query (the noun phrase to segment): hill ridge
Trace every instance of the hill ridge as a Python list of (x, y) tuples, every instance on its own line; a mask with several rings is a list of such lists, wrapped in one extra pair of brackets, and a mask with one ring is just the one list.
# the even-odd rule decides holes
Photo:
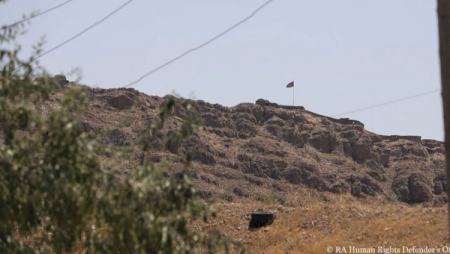
[[(284, 204), (295, 204), (304, 194), (320, 199), (330, 195), (349, 194), (358, 198), (378, 197), (389, 202), (424, 203), (447, 203), (444, 166), (443, 143), (435, 140), (423, 139), (419, 136), (379, 135), (365, 130), (363, 123), (353, 119), (328, 117), (307, 110), (300, 106), (284, 106), (261, 99), (253, 103), (242, 103), (232, 107), (228, 107), (203, 101), (178, 98), (179, 102), (161, 135), (161, 139), (179, 126), (184, 112), (183, 107), (190, 103), (204, 120), (203, 129), (184, 141), (176, 151), (164, 151), (153, 154), (151, 160), (157, 163), (168, 158), (174, 161), (173, 168), (163, 174), (170, 175), (184, 169), (177, 157), (193, 150), (195, 165), (192, 175), (199, 195), (204, 198), (217, 197), (230, 201), (237, 200), (268, 200)], [(157, 119), (159, 108), (167, 98), (147, 95), (130, 88), (114, 89), (89, 89), (90, 107), (81, 117), (85, 131), (103, 142), (119, 145), (127, 144), (137, 137), (145, 128), (145, 121)], [(120, 162), (109, 168), (123, 175), (138, 161), (128, 158), (127, 163)], [(106, 161), (109, 155), (100, 155)]]

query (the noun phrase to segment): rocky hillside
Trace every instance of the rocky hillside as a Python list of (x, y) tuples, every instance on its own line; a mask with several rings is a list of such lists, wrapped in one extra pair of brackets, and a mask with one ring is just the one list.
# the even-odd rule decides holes
[[(243, 103), (231, 108), (199, 101), (180, 99), (160, 139), (180, 126), (184, 112), (182, 105), (191, 104), (204, 120), (203, 129), (181, 143), (179, 147), (170, 151), (154, 153), (151, 158), (155, 162), (161, 162), (167, 159), (173, 161), (175, 166), (162, 173), (169, 175), (182, 169), (181, 155), (189, 151), (193, 152), (195, 164), (191, 172), (199, 195), (204, 198), (217, 197), (228, 201), (239, 200), (255, 200), (287, 204), (297, 204), (305, 195), (325, 199), (331, 194), (350, 194), (358, 198), (375, 197), (388, 201), (399, 201), (409, 203), (442, 203), (447, 201), (445, 192), (447, 187), (444, 170), (443, 143), (432, 140), (424, 140), (416, 136), (383, 136), (366, 131), (362, 123), (355, 120), (330, 118), (306, 110), (302, 107), (281, 106), (261, 99), (254, 103)], [(129, 144), (143, 132), (148, 121), (157, 119), (160, 107), (167, 98), (145, 95), (133, 89), (90, 89), (90, 107), (81, 117), (85, 131), (102, 142), (119, 145)], [(138, 162), (137, 156), (117, 157), (110, 153), (101, 153), (105, 168), (124, 175)], [(42, 109), (49, 110), (58, 106), (59, 95), (55, 95)]]

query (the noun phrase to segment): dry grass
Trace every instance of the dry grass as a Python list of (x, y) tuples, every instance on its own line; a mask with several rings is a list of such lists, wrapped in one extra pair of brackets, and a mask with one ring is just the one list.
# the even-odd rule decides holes
[[(209, 230), (216, 228), (235, 239), (242, 242), (254, 253), (276, 254), (281, 253), (327, 253), (327, 247), (347, 247), (347, 253), (365, 253), (363, 252), (350, 252), (349, 247), (353, 246), (357, 248), (377, 248), (381, 246), (387, 248), (400, 248), (404, 246), (439, 247), (448, 246), (448, 237), (447, 206), (437, 207), (412, 206), (396, 203), (384, 203), (378, 200), (358, 200), (349, 196), (342, 196), (325, 202), (305, 196), (301, 205), (294, 207), (256, 203), (215, 203), (211, 207), (218, 212), (217, 218), (211, 219), (206, 224), (201, 221), (194, 222), (193, 229), (199, 233), (205, 233)], [(276, 216), (274, 223), (268, 227), (250, 231), (248, 227), (251, 212), (258, 210), (273, 211)], [(75, 247), (71, 253), (86, 253), (85, 246), (81, 243)], [(35, 241), (34, 237), (21, 239), (30, 244)]]
[[(272, 206), (257, 204), (224, 203), (214, 205), (219, 211), (219, 216), (208, 225), (198, 225), (197, 230), (203, 231), (208, 228), (216, 227), (238, 240), (243, 241), (254, 253), (325, 253), (328, 246), (346, 246), (348, 251), (349, 246), (367, 248), (379, 246), (397, 248), (417, 246), (439, 247), (446, 246), (448, 232), (447, 211), (446, 207), (425, 207), (421, 205), (409, 206), (402, 204), (383, 204), (379, 201), (373, 200), (358, 201), (350, 197), (343, 197), (327, 202), (313, 201), (309, 204), (297, 207)], [(248, 230), (248, 214), (258, 209), (276, 211), (276, 221), (267, 228), (252, 231)]]

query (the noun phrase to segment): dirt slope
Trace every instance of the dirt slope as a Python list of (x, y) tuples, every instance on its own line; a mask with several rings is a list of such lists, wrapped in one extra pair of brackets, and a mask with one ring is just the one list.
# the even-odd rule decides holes
[[(362, 123), (349, 119), (336, 119), (316, 114), (301, 107), (280, 106), (265, 100), (229, 107), (198, 101), (179, 99), (173, 115), (168, 121), (164, 131), (156, 137), (162, 139), (180, 126), (184, 113), (183, 106), (190, 104), (204, 120), (203, 128), (172, 151), (155, 152), (150, 159), (156, 163), (169, 160), (173, 163), (163, 174), (167, 176), (183, 170), (182, 157), (188, 151), (193, 152), (195, 164), (189, 171), (195, 182), (198, 195), (203, 198), (215, 198), (219, 201), (211, 206), (218, 211), (218, 217), (205, 224), (197, 221), (193, 226), (196, 231), (201, 232), (211, 228), (217, 228), (236, 239), (243, 242), (256, 253), (326, 253), (327, 247), (398, 248), (405, 246), (446, 246), (447, 234), (446, 207), (441, 205), (447, 202), (444, 166), (443, 143), (432, 140), (424, 140), (415, 136), (383, 136), (366, 131)], [(84, 131), (101, 142), (119, 145), (129, 144), (143, 132), (148, 121), (157, 121), (160, 107), (168, 98), (146, 95), (132, 89), (89, 89), (90, 102), (89, 109), (80, 117), (83, 122)], [(140, 152), (133, 154), (119, 155), (111, 152), (100, 152), (104, 170), (111, 170), (124, 177), (137, 165)], [(248, 227), (250, 212), (269, 209), (277, 214), (273, 224), (268, 227), (252, 231)], [(58, 107), (61, 94), (57, 94), (39, 108), (46, 113)], [(375, 253), (400, 253), (389, 249), (380, 252)]]
[[(335, 197), (326, 202), (306, 199), (300, 206), (290, 207), (260, 204), (222, 203), (215, 204), (214, 208), (218, 211), (218, 217), (207, 224), (197, 223), (194, 228), (201, 233), (210, 228), (216, 228), (242, 242), (255, 253), (327, 253), (328, 248), (332, 247), (333, 251), (328, 253), (336, 253), (336, 247), (346, 248), (346, 252), (341, 253), (448, 253), (447, 207), (424, 207), (420, 205), (412, 206), (388, 203), (373, 199), (359, 200), (346, 196)], [(258, 210), (275, 211), (275, 221), (268, 227), (250, 230), (248, 226), (250, 213)], [(414, 252), (410, 251), (414, 246), (420, 248), (439, 248), (441, 252)], [(407, 247), (410, 252), (402, 248)]]
[[(443, 144), (433, 140), (423, 140), (415, 136), (383, 136), (366, 131), (362, 123), (348, 119), (336, 119), (319, 115), (299, 107), (282, 106), (260, 99), (256, 104), (244, 103), (231, 108), (199, 101), (179, 99), (179, 103), (160, 138), (180, 126), (183, 110), (182, 105), (191, 104), (204, 120), (204, 128), (182, 143), (176, 151), (167, 151), (152, 155), (152, 160), (157, 162), (170, 157), (175, 163), (175, 167), (165, 174), (172, 174), (183, 167), (179, 158), (188, 150), (194, 153), (195, 164), (192, 173), (200, 196), (205, 198), (218, 197), (229, 201), (244, 200), (278, 202), (282, 204), (298, 204), (298, 197), (304, 195), (322, 197), (324, 193), (349, 194), (359, 198), (379, 196), (386, 200), (413, 203), (431, 202), (438, 204), (446, 201)], [(103, 142), (121, 145), (128, 144), (143, 132), (147, 121), (157, 119), (160, 106), (166, 98), (145, 95), (133, 89), (90, 89), (90, 107), (81, 117), (83, 122), (84, 130)], [(108, 166), (105, 161), (105, 167), (120, 174), (125, 174), (138, 162), (135, 157), (121, 159)], [(43, 106), (44, 110), (50, 110), (58, 104), (58, 96), (54, 96), (48, 104)], [(106, 159), (112, 155), (101, 154)]]

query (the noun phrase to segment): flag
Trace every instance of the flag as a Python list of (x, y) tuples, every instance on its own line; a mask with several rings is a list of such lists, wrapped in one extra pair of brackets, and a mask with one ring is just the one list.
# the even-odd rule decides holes
[(289, 88), (294, 87), (294, 82), (295, 81), (291, 82), (289, 84), (288, 83), (286, 87)]

